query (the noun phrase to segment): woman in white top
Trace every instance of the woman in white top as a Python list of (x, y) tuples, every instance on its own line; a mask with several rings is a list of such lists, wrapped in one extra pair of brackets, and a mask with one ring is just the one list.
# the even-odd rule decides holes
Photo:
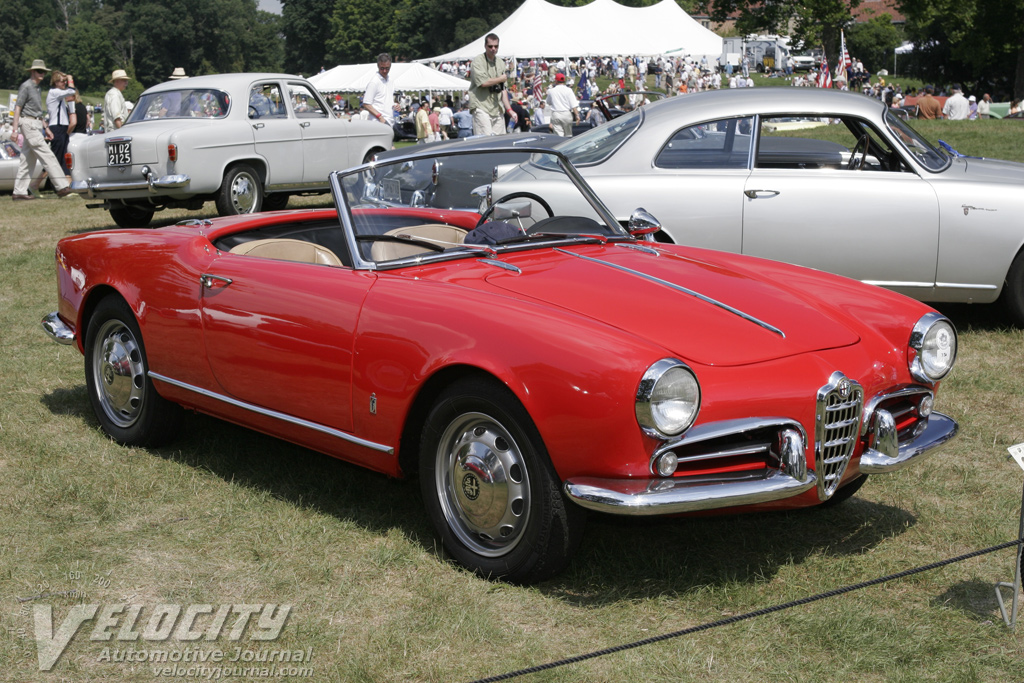
[(52, 151), (65, 175), (69, 175), (64, 158), (67, 149), (69, 137), (69, 128), (74, 111), (73, 104), (70, 110), (66, 100), (68, 96), (74, 96), (76, 91), (73, 85), (73, 78), (59, 71), (54, 71), (51, 78), (51, 87), (47, 94), (46, 103), (48, 114), (48, 126), (53, 136), (50, 145)]

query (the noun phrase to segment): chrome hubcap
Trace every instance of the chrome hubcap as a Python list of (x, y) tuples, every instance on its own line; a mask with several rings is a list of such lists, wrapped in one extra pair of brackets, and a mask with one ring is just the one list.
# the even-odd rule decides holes
[(480, 413), (468, 413), (458, 417), (446, 429), (440, 441), (435, 473), (435, 482), (442, 508), (449, 526), (461, 542), (478, 554), (490, 557), (502, 556), (512, 550), (520, 540), (528, 520), (530, 505), (530, 489), (528, 475), (520, 450), (508, 431), (492, 418)]
[(92, 363), (97, 395), (105, 414), (113, 423), (122, 428), (130, 427), (137, 420), (143, 404), (145, 385), (145, 377), (141, 350), (131, 331), (118, 320), (110, 320), (105, 323), (97, 335), (98, 342)]
[(231, 186), (231, 199), (235, 209), (240, 214), (250, 213), (254, 211), (257, 193), (256, 184), (255, 179), (247, 173), (243, 173), (236, 176), (233, 180)]

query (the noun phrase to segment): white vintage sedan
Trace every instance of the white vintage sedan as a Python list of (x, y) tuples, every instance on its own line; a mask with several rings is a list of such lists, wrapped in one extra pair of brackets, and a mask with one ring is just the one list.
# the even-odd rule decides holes
[(292, 74), (238, 73), (195, 77), (166, 82), (144, 91), (124, 126), (101, 135), (72, 137), (67, 157), (73, 180), (71, 189), (89, 199), (99, 199), (120, 227), (145, 227), (156, 211), (166, 208), (199, 209), (208, 200), (215, 201), (219, 215), (236, 215), (284, 208), (290, 195), (329, 192), (328, 175), (333, 170), (359, 164), (392, 147), (392, 130), (378, 122), (340, 119), (309, 82)]
[(954, 155), (935, 148), (879, 101), (857, 94), (817, 89), (777, 87), (713, 91), (659, 101), (558, 145), (622, 222), (640, 205), (663, 221), (659, 240), (758, 256), (813, 267), (889, 288), (923, 301), (991, 303), (1002, 297), (1011, 320), (1024, 326), (1024, 164)]

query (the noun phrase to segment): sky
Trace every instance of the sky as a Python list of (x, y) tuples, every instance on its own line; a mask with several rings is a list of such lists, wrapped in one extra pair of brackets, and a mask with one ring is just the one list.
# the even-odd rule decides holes
[(272, 12), (281, 15), (282, 9), (280, 0), (259, 0), (258, 7), (261, 10)]

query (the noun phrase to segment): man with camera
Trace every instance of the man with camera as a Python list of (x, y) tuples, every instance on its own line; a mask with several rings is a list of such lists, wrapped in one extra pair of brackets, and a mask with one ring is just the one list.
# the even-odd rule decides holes
[(473, 119), (474, 135), (498, 135), (506, 133), (504, 113), (508, 113), (513, 122), (518, 118), (509, 104), (505, 83), (507, 79), (505, 62), (497, 57), (499, 38), (493, 33), (485, 36), (485, 52), (472, 60), (471, 67), (469, 103)]

